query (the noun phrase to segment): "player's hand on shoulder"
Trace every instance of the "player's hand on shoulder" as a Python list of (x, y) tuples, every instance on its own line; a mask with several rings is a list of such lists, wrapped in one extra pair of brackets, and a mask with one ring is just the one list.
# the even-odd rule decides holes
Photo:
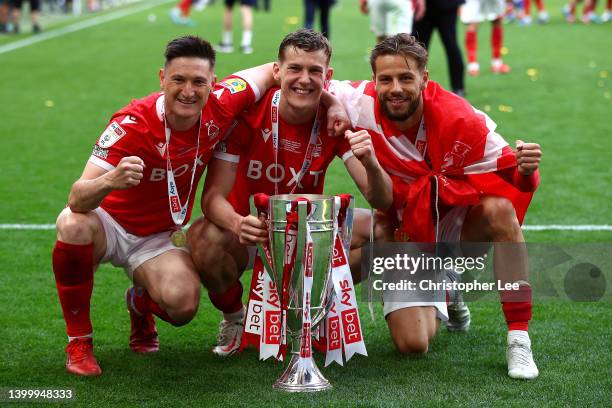
[(526, 176), (530, 175), (538, 169), (542, 157), (542, 153), (540, 145), (536, 143), (527, 143), (517, 139), (516, 144), (516, 149), (515, 153), (518, 165), (518, 170), (520, 174)]
[(239, 238), (239, 243), (247, 245), (254, 245), (257, 243), (263, 243), (268, 241), (268, 230), (266, 222), (252, 215), (248, 215), (241, 218), (238, 228), (236, 232)]
[(145, 165), (143, 160), (136, 156), (129, 156), (127, 157), (123, 157), (115, 168), (115, 169), (107, 173), (107, 181), (111, 189), (127, 189), (138, 185), (143, 177), (143, 174)]
[(366, 167), (377, 166), (378, 164), (375, 156), (373, 144), (369, 132), (365, 130), (354, 132), (348, 129), (345, 133), (345, 137), (347, 140), (355, 157)]
[(336, 137), (341, 137), (345, 132), (347, 130), (351, 128), (351, 122), (345, 109), (341, 103), (335, 103), (327, 109), (327, 132), (329, 136)]

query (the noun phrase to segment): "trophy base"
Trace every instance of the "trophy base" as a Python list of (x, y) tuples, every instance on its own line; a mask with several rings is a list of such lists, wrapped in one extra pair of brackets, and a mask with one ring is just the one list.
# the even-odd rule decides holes
[(331, 384), (320, 372), (312, 358), (305, 359), (301, 359), (297, 353), (291, 353), (291, 359), (286, 369), (279, 379), (274, 383), (273, 388), (289, 392), (313, 392), (326, 390), (332, 388)]

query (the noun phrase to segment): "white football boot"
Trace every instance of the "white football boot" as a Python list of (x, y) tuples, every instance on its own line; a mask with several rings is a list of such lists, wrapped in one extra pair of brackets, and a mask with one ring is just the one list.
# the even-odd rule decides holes
[(508, 331), (507, 340), (507, 350), (506, 354), (508, 366), (508, 374), (511, 378), (520, 379), (534, 379), (540, 374), (534, 361), (531, 348), (531, 342), (527, 331), (517, 330)]
[(244, 308), (241, 312), (236, 314), (236, 318), (229, 320), (223, 319), (219, 325), (219, 332), (217, 338), (217, 345), (211, 350), (215, 354), (224, 357), (232, 354), (239, 350), (241, 342), (241, 338), (244, 326), (243, 322)]

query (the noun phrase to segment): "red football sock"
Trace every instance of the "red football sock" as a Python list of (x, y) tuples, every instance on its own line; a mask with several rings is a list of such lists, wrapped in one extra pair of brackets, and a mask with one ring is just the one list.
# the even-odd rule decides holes
[(544, 10), (544, 5), (543, 0), (534, 0), (536, 1), (536, 5), (539, 12), (545, 11)]
[[(531, 0), (523, 0), (523, 5), (524, 15), (526, 16), (530, 16), (531, 14)], [(538, 1), (542, 2), (541, 1), (541, 0)]]
[(188, 17), (190, 13), (191, 3), (192, 5), (192, 0), (181, 0), (178, 7), (181, 11), (181, 13), (183, 17)]
[(607, 11), (611, 11), (612, 9), (612, 0), (608, 0), (607, 3), (606, 9)]
[(65, 322), (68, 336), (73, 337), (80, 337), (89, 335), (93, 332), (90, 316), (90, 303), (93, 287), (93, 274), (94, 270), (93, 259), (93, 243), (82, 245), (64, 243), (58, 240), (53, 250), (52, 259), (58, 294)]
[(493, 24), (491, 36), (491, 40), (493, 59), (497, 59), (501, 58), (501, 51), (503, 40), (503, 28), (500, 21), (500, 24), (495, 23)]
[(226, 314), (229, 314), (237, 312), (243, 307), (242, 300), (243, 287), (238, 280), (237, 283), (224, 293), (220, 294), (214, 293), (209, 291), (208, 295), (213, 305), (219, 310)]
[(156, 316), (169, 323), (173, 325), (177, 325), (169, 315), (168, 315), (166, 311), (161, 308), (150, 296), (147, 291), (143, 289), (141, 290), (134, 290), (133, 299), (134, 308), (142, 314), (152, 313)]
[(477, 31), (466, 31), (466, 46), (468, 62), (471, 63), (477, 62)]
[(512, 330), (519, 330), (528, 331), (528, 324), (532, 317), (532, 288), (528, 285), (521, 285), (518, 290), (508, 290), (500, 292), (500, 296), (503, 310), (509, 331)]

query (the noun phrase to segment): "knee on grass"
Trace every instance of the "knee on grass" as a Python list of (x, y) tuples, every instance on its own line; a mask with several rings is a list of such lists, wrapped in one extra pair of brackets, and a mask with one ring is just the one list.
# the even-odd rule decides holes
[(393, 339), (395, 344), (396, 348), (400, 354), (407, 355), (424, 354), (428, 352), (429, 344), (429, 338), (426, 333), (419, 333), (415, 332), (408, 335), (399, 336)]

